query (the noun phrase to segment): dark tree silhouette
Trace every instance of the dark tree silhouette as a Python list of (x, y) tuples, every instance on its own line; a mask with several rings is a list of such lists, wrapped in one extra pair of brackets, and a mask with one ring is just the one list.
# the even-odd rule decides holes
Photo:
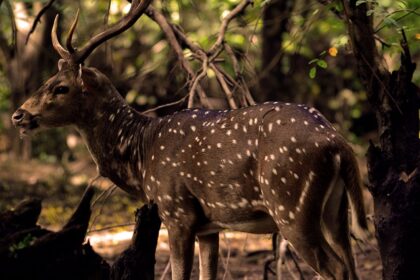
[(419, 120), (418, 112), (419, 108), (419, 89), (412, 83), (412, 78), (416, 65), (412, 61), (405, 33), (401, 29), (402, 37), (401, 44), (402, 48), (400, 69), (391, 72), (387, 69), (382, 56), (379, 52), (375, 40), (375, 32), (373, 28), (373, 16), (368, 16), (367, 12), (370, 8), (367, 3), (356, 5), (357, 0), (343, 0), (343, 19), (346, 24), (349, 35), (354, 56), (357, 62), (359, 76), (367, 92), (369, 103), (376, 114), (378, 125), (379, 141), (378, 146), (371, 142), (367, 155), (368, 162), (369, 188), (374, 200), (376, 233), (383, 265), (383, 279), (413, 279), (414, 275), (418, 274), (418, 265), (420, 261), (420, 177), (419, 173), (420, 161)]
[(291, 16), (295, 3), (293, 0), (275, 0), (269, 2), (263, 10), (262, 46), (262, 69), (260, 75), (260, 88), (264, 99), (273, 100), (278, 100), (282, 96), (289, 98), (293, 98), (293, 93), (291, 96), (288, 90), (289, 83), (287, 83), (287, 78), (285, 73), (283, 72), (281, 63), (284, 53), (282, 50), (283, 39), (284, 33), (289, 31), (289, 28)]

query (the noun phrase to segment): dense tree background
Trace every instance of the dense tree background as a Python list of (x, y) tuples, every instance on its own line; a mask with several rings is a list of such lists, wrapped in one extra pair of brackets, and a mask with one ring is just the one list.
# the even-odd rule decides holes
[[(237, 77), (235, 70), (239, 71), (257, 103), (272, 100), (304, 103), (317, 107), (351, 142), (360, 160), (362, 171), (366, 174), (365, 156), (369, 139), (376, 143), (380, 139), (375, 111), (368, 101), (370, 88), (366, 84), (366, 74), (360, 79), (360, 62), (350, 43), (345, 8), (340, 1), (267, 0), (256, 1), (230, 23), (225, 39), (238, 61), (237, 70), (226, 52), (220, 54), (217, 64), (233, 77)], [(60, 191), (58, 196), (68, 194), (73, 186), (84, 186), (93, 173), (83, 174), (82, 170), (93, 164), (73, 128), (57, 129), (39, 134), (30, 140), (20, 141), (9, 120), (11, 113), (47, 78), (56, 71), (57, 56), (52, 49), (49, 34), (55, 13), (60, 13), (60, 26), (65, 31), (79, 7), (81, 14), (75, 44), (81, 45), (106, 25), (117, 21), (127, 10), (129, 3), (121, 0), (103, 1), (69, 1), (57, 0), (45, 13), (27, 42), (27, 36), (36, 16), (49, 1), (20, 1), (2, 0), (0, 5), (0, 162), (4, 170), (0, 174), (0, 191), (5, 199), (0, 198), (0, 210), (10, 206), (11, 202), (23, 196), (9, 193), (18, 183), (24, 193), (29, 180), (37, 178), (29, 192), (38, 193), (33, 186), (42, 183)], [(140, 112), (176, 101), (188, 95), (188, 77), (161, 29), (152, 19), (143, 16), (134, 26), (93, 53), (87, 62), (107, 74), (127, 101)], [(354, 7), (368, 6), (362, 11), (372, 22), (374, 39), (371, 43), (378, 53), (379, 63), (391, 72), (401, 67), (400, 53), (404, 51), (400, 43), (403, 29), (413, 62), (418, 62), (420, 55), (420, 0), (360, 0), (351, 2)], [(180, 0), (156, 0), (152, 5), (170, 21), (180, 27), (190, 40), (205, 50), (211, 48), (217, 38), (222, 18), (241, 1), (234, 0), (212, 0), (202, 1)], [(213, 71), (209, 68), (201, 84), (213, 108), (227, 108), (229, 105)], [(61, 204), (52, 202), (53, 206), (43, 219), (45, 223), (55, 224), (60, 215), (69, 215)], [(194, 72), (199, 73), (202, 65), (185, 45), (180, 45)], [(187, 106), (187, 101), (153, 111), (153, 115), (165, 115)], [(419, 86), (420, 71), (413, 72), (412, 83)], [(50, 175), (49, 163), (60, 167), (60, 172)], [(30, 171), (22, 169), (21, 159), (31, 163)], [(119, 207), (132, 207), (127, 197)], [(363, 45), (356, 50), (360, 53), (364, 51)], [(193, 105), (201, 106), (198, 98)]]

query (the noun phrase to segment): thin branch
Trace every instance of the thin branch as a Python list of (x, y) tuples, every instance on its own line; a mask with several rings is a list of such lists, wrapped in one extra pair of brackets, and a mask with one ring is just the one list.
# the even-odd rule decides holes
[(220, 85), (224, 91), (225, 93), (229, 104), (232, 109), (237, 109), (238, 107), (233, 97), (233, 95), (226, 82), (225, 77), (218, 69), (215, 65), (216, 64), (211, 63), (210, 65), (211, 69), (215, 72), (216, 77)]
[(9, 13), (11, 23), (12, 31), (12, 42), (10, 48), (10, 52), (11, 56), (14, 56), (17, 52), (17, 30), (15, 18), (13, 9), (11, 3), (10, 4), (9, 0), (6, 0), (5, 3), (7, 9)]
[(160, 278), (160, 280), (164, 280), (166, 277), (167, 273), (168, 273), (171, 266), (171, 264), (170, 259), (169, 259), (166, 266), (165, 267), (165, 268)]
[[(237, 16), (244, 11), (247, 6), (254, 2), (250, 0), (244, 0), (238, 5), (223, 19), (217, 39), (209, 51), (206, 51), (198, 45), (191, 42), (180, 28), (173, 24), (169, 23), (165, 16), (151, 7), (146, 10), (146, 14), (160, 26), (170, 45), (177, 55), (183, 69), (187, 72), (190, 79), (189, 86), (189, 98), (188, 107), (192, 107), (194, 99), (195, 93), (198, 92), (202, 104), (205, 105), (202, 100), (208, 100), (200, 85), (201, 80), (207, 76), (207, 70), (208, 66), (214, 70), (217, 79), (227, 98), (230, 107), (234, 109), (238, 108), (234, 99), (232, 91), (227, 82), (237, 86), (243, 92), (243, 105), (251, 104), (255, 104), (240, 72), (239, 65), (235, 65), (239, 83), (229, 76), (226, 72), (219, 70), (218, 66), (214, 64), (219, 60), (218, 56), (225, 50), (227, 45), (223, 42), (229, 23)], [(183, 47), (191, 50), (193, 58), (202, 62), (201, 72), (197, 75), (193, 70), (189, 62), (184, 58)], [(232, 58), (234, 64), (238, 64), (237, 58)]]
[(178, 100), (173, 102), (161, 105), (147, 110), (141, 113), (146, 114), (153, 112), (162, 108), (164, 108), (176, 105), (184, 102), (188, 97), (188, 95), (185, 96)]
[(386, 47), (390, 47), (393, 45), (389, 43), (385, 41), (386, 40), (382, 38), (377, 34), (375, 34), (374, 38), (378, 41), (384, 46)]
[(136, 225), (136, 223), (132, 222), (128, 223), (127, 223), (115, 225), (107, 226), (95, 229), (90, 229), (92, 230), (87, 231), (87, 235), (88, 234), (95, 232), (99, 232), (108, 230), (118, 228), (132, 226)]
[(385, 18), (380, 21), (374, 29), (375, 30), (374, 33), (377, 33), (387, 26), (386, 24), (383, 24), (386, 18), (389, 18), (391, 15), (402, 12), (407, 12), (407, 13), (395, 19), (394, 18), (395, 22), (397, 22), (408, 16), (412, 14), (414, 14), (418, 16), (420, 15), (417, 11), (419, 8), (414, 8), (416, 9), (406, 9), (394, 11), (388, 14)]
[(104, 17), (104, 22), (103, 22), (105, 26), (108, 25), (109, 18), (111, 5), (111, 0), (109, 0), (108, 3), (107, 9), (105, 14)]
[[(103, 208), (105, 204), (108, 199), (113, 193), (117, 188), (118, 187), (114, 184), (112, 184), (111, 187), (104, 191), (99, 197), (105, 196), (104, 198), (101, 206), (98, 213), (97, 214), (92, 220), (91, 224), (90, 229), (94, 226), (98, 217), (102, 214)], [(92, 205), (91, 207), (93, 208), (94, 204), (99, 200), (97, 198)]]
[(209, 58), (205, 57), (202, 65), (202, 69), (201, 73), (197, 76), (195, 78), (190, 89), (189, 93), (188, 108), (192, 108), (196, 89), (201, 80), (207, 75), (208, 63), (208, 59)]
[(329, 6), (329, 10), (335, 14), (339, 19), (343, 19), (343, 13), (333, 6), (331, 5), (335, 2), (332, 0), (318, 0), (319, 3), (325, 6)]
[(223, 232), (223, 235), (225, 243), (227, 247), (228, 253), (227, 251), (227, 256), (225, 266), (225, 272), (223, 276), (223, 280), (225, 280), (228, 274), (229, 274), (230, 278), (232, 278), (232, 276), (229, 270), (229, 263), (231, 255), (231, 248), (229, 240), (227, 237), (225, 232)]
[(197, 52), (203, 51), (204, 50), (197, 45), (190, 41), (189, 40), (179, 26), (172, 24), (170, 25), (177, 36), (178, 40), (183, 44), (187, 46), (191, 51), (196, 53)]
[(32, 25), (30, 30), (27, 35), (25, 41), (25, 45), (27, 44), (31, 35), (35, 30), (38, 23), (41, 22), (41, 18), (46, 11), (52, 6), (55, 1), (56, 0), (50, 0), (39, 12), (35, 18)]
[[(188, 76), (188, 80), (193, 81), (196, 79), (196, 75), (191, 66), (189, 62), (185, 59), (183, 51), (176, 36), (174, 32), (175, 28), (168, 22), (164, 15), (157, 11), (153, 7), (149, 6), (145, 13), (150, 18), (156, 22), (160, 27), (165, 35), (169, 44), (174, 51), (177, 56), (182, 68), (187, 72)], [(210, 108), (210, 105), (202, 87), (198, 84), (196, 87), (197, 91), (198, 91), (201, 103), (206, 107)], [(190, 88), (193, 86), (190, 84)]]
[(248, 86), (244, 78), (241, 69), (240, 71), (239, 63), (234, 53), (232, 48), (228, 44), (224, 43), (224, 50), (225, 48), (227, 54), (230, 58), (232, 62), (237, 80), (238, 80), (240, 88), (243, 94), (246, 101), (251, 105), (255, 105), (256, 103), (252, 97)]
[(216, 41), (209, 51), (208, 54), (213, 54), (222, 46), (227, 29), (229, 24), (232, 20), (233, 19), (246, 9), (247, 6), (253, 4), (253, 0), (244, 0), (238, 5), (227, 15), (226, 15), (222, 21), (221, 27)]

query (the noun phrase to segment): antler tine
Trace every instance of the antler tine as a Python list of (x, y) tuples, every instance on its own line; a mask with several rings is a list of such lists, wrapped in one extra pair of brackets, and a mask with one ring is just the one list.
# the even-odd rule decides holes
[(59, 15), (56, 15), (55, 19), (54, 20), (53, 27), (51, 32), (51, 36), (52, 42), (54, 48), (62, 58), (67, 60), (70, 58), (70, 54), (60, 43), (57, 34), (57, 30)]
[(71, 54), (75, 52), (75, 50), (72, 45), (72, 38), (78, 22), (79, 17), (79, 13), (80, 11), (78, 8), (77, 11), (76, 16), (70, 28), (67, 36), (66, 45), (68, 52)]
[(71, 54), (72, 58), (75, 63), (82, 63), (93, 51), (97, 47), (102, 43), (119, 34), (130, 28), (145, 11), (149, 5), (153, 0), (142, 0), (139, 4), (139, 0), (133, 0), (131, 6), (130, 10), (126, 16), (125, 16), (112, 26), (104, 31), (96, 35), (89, 40), (85, 47)]

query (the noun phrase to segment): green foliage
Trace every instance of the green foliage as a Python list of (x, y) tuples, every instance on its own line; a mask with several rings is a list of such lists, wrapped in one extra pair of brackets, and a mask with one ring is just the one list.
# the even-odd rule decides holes
[(310, 69), (309, 73), (309, 77), (312, 79), (314, 79), (316, 77), (317, 69), (318, 68), (326, 69), (328, 67), (328, 63), (322, 58), (326, 56), (326, 51), (324, 51), (319, 54), (318, 58), (313, 59), (307, 64), (312, 65), (313, 65)]
[(13, 255), (15, 255), (17, 251), (25, 248), (31, 245), (36, 239), (37, 238), (31, 235), (32, 234), (27, 234), (22, 240), (15, 244), (12, 244), (9, 248), (9, 252)]
[[(282, 68), (285, 74), (292, 73), (298, 82), (294, 81), (294, 92), (297, 101), (314, 103), (325, 110), (331, 109), (331, 100), (335, 100), (338, 92), (343, 88), (351, 90), (356, 97), (363, 92), (354, 69), (354, 63), (349, 52), (348, 38), (343, 21), (329, 11), (343, 12), (341, 1), (333, 1), (327, 6), (318, 5), (316, 0), (309, 5), (307, 1), (299, 0), (295, 2), (295, 8), (289, 18), (290, 32), (282, 34), (283, 44), (279, 52)], [(142, 109), (159, 105), (169, 99), (186, 95), (186, 76), (180, 68), (158, 25), (144, 15), (131, 29), (109, 42), (110, 50), (106, 58), (113, 67), (111, 78), (116, 83), (129, 84), (121, 89), (128, 102)], [(397, 69), (399, 65), (401, 30), (406, 32), (413, 58), (420, 56), (420, 18), (419, 14), (420, 0), (357, 0), (356, 5), (368, 4), (369, 8), (368, 14), (373, 17), (375, 30), (382, 43), (381, 51), (392, 71)], [(223, 17), (238, 4), (241, 0), (211, 0), (201, 1), (179, 0), (153, 1), (154, 8), (161, 9), (172, 22), (178, 24), (187, 35), (190, 40), (207, 49), (214, 43), (217, 37)], [(270, 4), (271, 0), (256, 0), (254, 5), (247, 8), (246, 12), (231, 22), (225, 40), (233, 49), (241, 61), (241, 68), (252, 87), (258, 84), (257, 76), (260, 72), (262, 43), (261, 31), (263, 23), (262, 10)], [(54, 4), (63, 15), (60, 25), (65, 31), (70, 24), (78, 7), (82, 11), (74, 42), (81, 46), (92, 36), (104, 28), (104, 16), (108, 9), (108, 1), (76, 1)], [(34, 155), (48, 162), (57, 162), (67, 148), (64, 139), (65, 130), (58, 130), (49, 135), (34, 141)], [(10, 110), (10, 90), (5, 74), (6, 61), (0, 61), (0, 102), (0, 113)], [(126, 0), (112, 0), (109, 13), (108, 24), (114, 23), (123, 16), (129, 5)], [(0, 5), (0, 23), (4, 37), (11, 43), (11, 29), (9, 16), (4, 5)], [(363, 117), (366, 107), (365, 101), (357, 98), (348, 117), (352, 119)], [(234, 72), (229, 58), (223, 53), (221, 64), (230, 75)], [(211, 76), (207, 82), (209, 92), (219, 93), (215, 78)], [(420, 84), (420, 71), (415, 71), (414, 82)], [(193, 61), (193, 70), (200, 70), (201, 64)], [(303, 62), (298, 67), (294, 65), (296, 58), (302, 58)], [(185, 51), (185, 58), (190, 59), (190, 52)], [(55, 69), (56, 65), (52, 65), (48, 68)], [(25, 0), (24, 2), (33, 3), (34, 1)], [(338, 83), (336, 89), (333, 81)]]

